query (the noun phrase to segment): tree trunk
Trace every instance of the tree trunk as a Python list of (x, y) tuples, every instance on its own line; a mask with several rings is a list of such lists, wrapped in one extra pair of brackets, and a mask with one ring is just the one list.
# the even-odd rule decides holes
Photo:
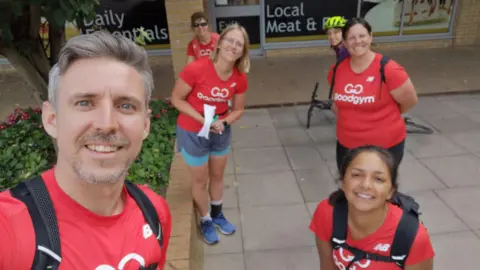
[(65, 42), (65, 29), (64, 27), (59, 29), (52, 26), (52, 24), (49, 24), (49, 33), (50, 55), (50, 65), (52, 66), (58, 62), (58, 58), (60, 51), (63, 46)]

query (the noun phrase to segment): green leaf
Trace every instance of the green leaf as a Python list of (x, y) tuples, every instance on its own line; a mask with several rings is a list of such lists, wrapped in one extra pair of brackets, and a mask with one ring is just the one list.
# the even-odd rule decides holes
[(59, 27), (63, 27), (65, 25), (66, 19), (66, 15), (62, 10), (58, 9), (54, 11), (53, 18), (54, 26)]

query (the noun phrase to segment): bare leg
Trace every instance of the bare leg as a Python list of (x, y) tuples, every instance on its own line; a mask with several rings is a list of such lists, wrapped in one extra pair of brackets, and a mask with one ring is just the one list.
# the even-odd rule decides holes
[(208, 176), (208, 163), (201, 166), (188, 166), (191, 173), (192, 179), (192, 195), (197, 209), (202, 217), (204, 217), (208, 215), (209, 198), (207, 190)]

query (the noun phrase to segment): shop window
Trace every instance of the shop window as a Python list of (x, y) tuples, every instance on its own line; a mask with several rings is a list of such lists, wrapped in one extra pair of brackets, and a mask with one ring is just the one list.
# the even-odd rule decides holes
[[(399, 6), (404, 5), (403, 11), (404, 16), (403, 23), (403, 35), (427, 34), (438, 33), (448, 33), (449, 31), (456, 0), (404, 0), (399, 3)], [(398, 21), (396, 25), (400, 25), (400, 21)]]
[(359, 16), (365, 18), (369, 22), (372, 27), (372, 31), (375, 37), (384, 36), (395, 36), (399, 35), (400, 31), (400, 24), (398, 23), (401, 19), (402, 3), (401, 1), (389, 0), (359, 0)]

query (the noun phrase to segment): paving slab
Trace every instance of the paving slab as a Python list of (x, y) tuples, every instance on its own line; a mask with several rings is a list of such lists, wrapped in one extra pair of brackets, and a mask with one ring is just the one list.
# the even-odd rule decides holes
[[(278, 270), (319, 269), (319, 261), (313, 234), (307, 229), (318, 203), (338, 188), (337, 184), (335, 119), (326, 112), (316, 112), (310, 128), (306, 130), (305, 121), (307, 106), (292, 106), (246, 111), (244, 121), (234, 125), (234, 142), (225, 179), (225, 209), (227, 216), (240, 228), (237, 233), (230, 237), (221, 236), (221, 242), (215, 247), (205, 247), (205, 269)], [(480, 263), (480, 217), (477, 213), (480, 202), (480, 118), (480, 94), (469, 95), (420, 97), (420, 102), (408, 115), (416, 122), (433, 128), (436, 132), (430, 135), (408, 134), (406, 141), (406, 150), (399, 171), (399, 189), (414, 197), (420, 205), (421, 218), (428, 230), (436, 253), (435, 270), (466, 269), (475, 269)]]

